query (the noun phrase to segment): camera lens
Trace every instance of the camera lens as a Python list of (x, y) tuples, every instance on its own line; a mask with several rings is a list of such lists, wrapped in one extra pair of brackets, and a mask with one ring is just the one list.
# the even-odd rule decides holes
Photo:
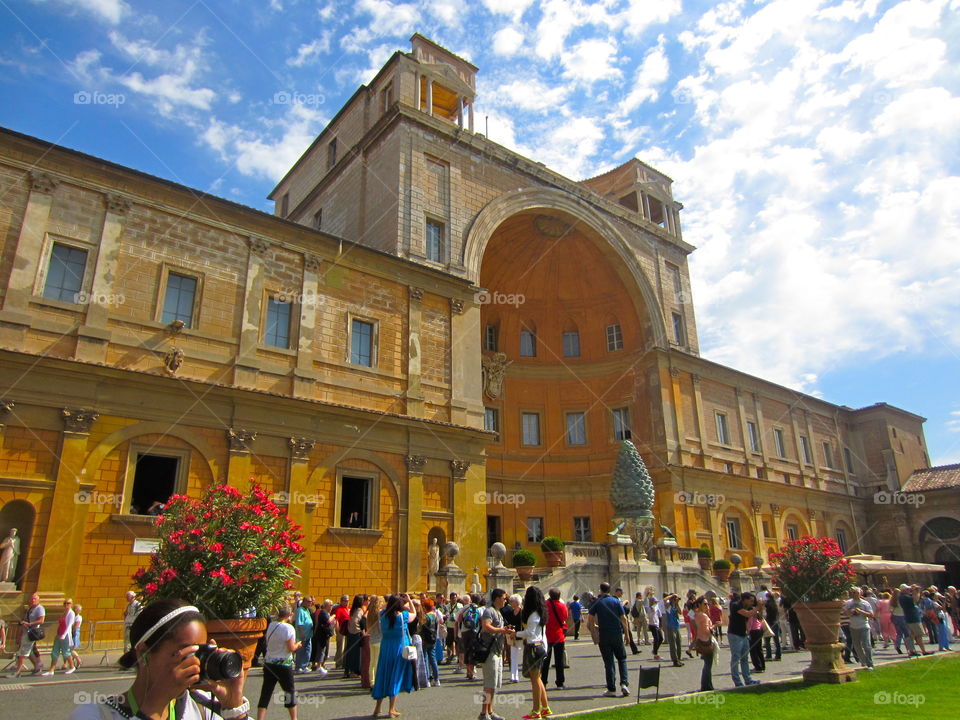
[(242, 658), (236, 651), (221, 649), (209, 644), (199, 645), (196, 655), (200, 662), (201, 668), (199, 682), (210, 681), (219, 681), (237, 678), (242, 672)]

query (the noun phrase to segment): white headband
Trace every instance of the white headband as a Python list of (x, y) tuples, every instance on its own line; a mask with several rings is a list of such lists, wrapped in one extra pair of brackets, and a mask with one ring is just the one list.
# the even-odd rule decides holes
[(175, 617), (188, 612), (200, 613), (199, 609), (194, 606), (183, 606), (172, 611), (166, 614), (141, 636), (137, 644), (144, 643), (152, 636), (163, 626)]

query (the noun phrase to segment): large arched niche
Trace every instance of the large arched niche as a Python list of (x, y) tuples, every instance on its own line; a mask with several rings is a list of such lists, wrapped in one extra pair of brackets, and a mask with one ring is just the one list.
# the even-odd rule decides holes
[[(527, 254), (534, 250), (561, 248), (572, 240), (586, 240), (593, 244), (627, 290), (631, 300), (631, 310), (650, 330), (650, 344), (659, 347), (667, 347), (664, 319), (655, 291), (633, 251), (622, 235), (596, 212), (570, 195), (551, 189), (528, 189), (509, 192), (490, 202), (473, 220), (464, 245), (463, 264), (471, 281), (494, 292), (506, 292), (485, 285), (484, 263), (488, 248), (506, 233), (514, 232), (520, 240), (524, 233), (517, 234), (517, 224), (537, 222), (537, 218), (549, 218), (547, 222), (534, 227), (530, 239), (540, 247), (531, 248), (528, 243), (519, 243), (517, 247), (524, 246)], [(523, 269), (519, 258), (513, 265), (514, 269)], [(594, 285), (592, 292), (603, 291), (602, 287)]]

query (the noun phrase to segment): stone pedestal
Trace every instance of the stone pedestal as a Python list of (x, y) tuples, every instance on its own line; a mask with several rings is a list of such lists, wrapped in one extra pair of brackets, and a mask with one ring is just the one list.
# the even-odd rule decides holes
[(504, 589), (508, 594), (512, 594), (513, 590), (513, 580), (515, 576), (515, 570), (501, 566), (491, 568), (484, 574), (485, 580), (485, 587), (488, 603), (490, 602), (490, 594), (493, 589), (498, 588)]
[(830, 683), (837, 684), (857, 680), (857, 671), (845, 664), (841, 656), (844, 645), (840, 643), (814, 643), (806, 642), (806, 648), (811, 652), (811, 663), (802, 673), (804, 681), (808, 683)]
[(437, 581), (437, 592), (441, 592), (448, 597), (450, 592), (456, 592), (462, 595), (465, 591), (465, 584), (467, 573), (456, 565), (452, 563), (449, 563), (438, 571), (436, 575)]

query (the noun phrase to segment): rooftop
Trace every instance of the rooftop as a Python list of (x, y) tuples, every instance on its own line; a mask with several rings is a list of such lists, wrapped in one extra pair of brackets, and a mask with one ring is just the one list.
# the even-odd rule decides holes
[(902, 488), (903, 492), (917, 492), (948, 489), (960, 487), (960, 463), (956, 464), (935, 467), (918, 470), (913, 473)]

